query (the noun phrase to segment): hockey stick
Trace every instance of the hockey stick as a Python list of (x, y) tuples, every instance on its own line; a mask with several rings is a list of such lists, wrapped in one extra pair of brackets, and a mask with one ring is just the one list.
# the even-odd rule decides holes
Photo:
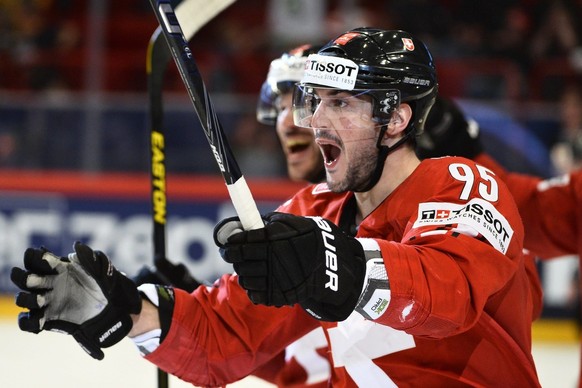
[[(151, 198), (153, 222), (154, 266), (155, 274), (152, 274), (152, 269), (143, 269), (144, 280), (162, 281), (190, 292), (198, 286), (199, 282), (191, 276), (187, 268), (182, 264), (174, 264), (167, 259), (165, 243), (166, 234), (165, 230), (166, 218), (166, 186), (165, 141), (163, 123), (163, 87), (167, 66), (171, 59), (171, 55), (165, 38), (159, 25), (152, 35), (148, 46), (146, 66), (149, 96), (151, 164)], [(194, 34), (228, 6), (236, 0), (185, 0), (176, 7), (176, 16), (181, 22), (186, 40), (190, 40)]]
[[(149, 96), (151, 168), (150, 174), (152, 215), (153, 223), (153, 246), (156, 275), (166, 283), (175, 285), (190, 291), (198, 282), (191, 277), (187, 269), (181, 264), (175, 265), (166, 258), (166, 225), (167, 207), (166, 184), (165, 142), (163, 120), (163, 102), (162, 95), (164, 78), (171, 55), (165, 38), (159, 25), (152, 35), (147, 50), (146, 68)], [(188, 40), (200, 29), (235, 0), (185, 0), (176, 7), (176, 13), (184, 28), (184, 33)], [(158, 368), (158, 388), (167, 388), (169, 383), (167, 373)]]
[(170, 48), (171, 54), (177, 66), (206, 136), (210, 147), (227, 187), (231, 200), (240, 219), (244, 229), (255, 229), (263, 227), (263, 222), (249, 188), (241, 172), (215, 111), (205, 86), (191, 52), (179, 22), (169, 0), (150, 0), (150, 2)]

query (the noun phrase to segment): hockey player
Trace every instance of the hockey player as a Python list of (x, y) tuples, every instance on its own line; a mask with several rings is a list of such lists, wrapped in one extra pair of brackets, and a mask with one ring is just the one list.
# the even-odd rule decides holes
[[(477, 123), (465, 117), (457, 105), (450, 101), (442, 101), (433, 108), (425, 133), (422, 134), (417, 149), (420, 157), (438, 157), (446, 155), (454, 155), (469, 158), (490, 169), (505, 182), (514, 197), (524, 224), (524, 247), (542, 260), (548, 260), (557, 257), (574, 254), (582, 257), (582, 170), (577, 170), (565, 175), (548, 179), (507, 171), (485, 152), (480, 137), (480, 129)], [(582, 289), (582, 279), (579, 279), (580, 289)], [(450, 117), (444, 119), (445, 114)], [(578, 380), (582, 381), (582, 376)]]
[(319, 183), (325, 179), (325, 171), (323, 165), (323, 159), (319, 148), (314, 141), (314, 135), (312, 129), (294, 126), (291, 108), (293, 87), (295, 83), (301, 80), (308, 54), (316, 53), (321, 46), (305, 44), (291, 50), (271, 62), (267, 77), (262, 86), (257, 107), (257, 121), (267, 125), (274, 125), (284, 154), (286, 158), (288, 177), (294, 181), (305, 181), (313, 183)]
[[(283, 148), (287, 157), (289, 176), (295, 180), (306, 180), (316, 184), (324, 179), (324, 175), (317, 179), (310, 179), (325, 173), (320, 151), (314, 152), (308, 142), (313, 142), (313, 131), (295, 126), (292, 120), (291, 109), (291, 94), (293, 84), (301, 79), (305, 62), (308, 54), (314, 51), (311, 46), (302, 46), (273, 61), (267, 79), (263, 85), (257, 111), (257, 117), (260, 122), (270, 125), (275, 124)], [(328, 352), (323, 330), (318, 328), (286, 349), (285, 362), (279, 359), (261, 369), (257, 375), (281, 386), (303, 386), (316, 387), (318, 382), (328, 375), (330, 368), (327, 356)], [(426, 146), (438, 147), (438, 152), (446, 155), (445, 148), (458, 146), (453, 138), (439, 139), (430, 139), (430, 135), (437, 133), (447, 133), (452, 130), (468, 130), (470, 126), (479, 126), (474, 122), (467, 119), (453, 101), (438, 96), (428, 115), (425, 129), (420, 137), (419, 154), (424, 158), (427, 152)], [(524, 252), (526, 267), (530, 280), (533, 304), (532, 316), (534, 320), (540, 316), (542, 308), (542, 291), (541, 284), (535, 263), (535, 258), (529, 251)], [(291, 140), (294, 136), (299, 136), (303, 141), (302, 147), (295, 152), (293, 146), (299, 142)], [(472, 146), (480, 149), (480, 142)], [(463, 144), (470, 149), (471, 145)]]
[(301, 86), (294, 92), (294, 122), (314, 129), (317, 143), (324, 154), (327, 184), (313, 185), (299, 192), (275, 213), (264, 215), (264, 229), (242, 232), (237, 218), (223, 220), (214, 231), (224, 259), (233, 264), (238, 275), (224, 275), (214, 287), (201, 287), (191, 294), (169, 287), (142, 285), (139, 290), (112, 266), (104, 254), (77, 242), (68, 258), (60, 258), (42, 249), (29, 249), (25, 254), (25, 270), (14, 267), (11, 278), (22, 290), (16, 304), (32, 309), (18, 320), (25, 331), (57, 330), (70, 333), (95, 358), (103, 358), (102, 348), (113, 345), (128, 333), (148, 360), (165, 370), (197, 385), (215, 386), (238, 380), (271, 360), (289, 344), (320, 325), (325, 331), (334, 367), (329, 384), (336, 386), (498, 386), (539, 386), (531, 353), (530, 327), (532, 302), (522, 254), (523, 229), (516, 206), (506, 188), (490, 171), (464, 158), (452, 157), (419, 161), (414, 154), (414, 134), (421, 130), (437, 90), (436, 72), (430, 55), (423, 43), (405, 32), (365, 28), (347, 31), (309, 58)]

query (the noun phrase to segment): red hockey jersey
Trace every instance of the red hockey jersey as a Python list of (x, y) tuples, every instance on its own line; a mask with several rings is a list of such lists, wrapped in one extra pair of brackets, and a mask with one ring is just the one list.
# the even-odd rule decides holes
[[(375, 321), (368, 321), (356, 312), (340, 323), (319, 322), (307, 315), (299, 306), (278, 308), (253, 305), (238, 285), (236, 275), (225, 275), (212, 287), (201, 287), (191, 294), (176, 290), (176, 302), (170, 331), (158, 349), (146, 357), (163, 369), (196, 385), (219, 386), (242, 378), (273, 361), (291, 343), (320, 327), (324, 329), (333, 366), (330, 384), (337, 387), (442, 386), (539, 386), (531, 352), (531, 321), (533, 302), (522, 253), (523, 229), (514, 201), (504, 184), (489, 170), (463, 158), (427, 159), (358, 226), (357, 237), (374, 238), (379, 243), (390, 283), (391, 299), (383, 315)], [(339, 224), (341, 215), (352, 200), (353, 193), (331, 194), (324, 184), (304, 188), (278, 210), (300, 215), (320, 215)]]

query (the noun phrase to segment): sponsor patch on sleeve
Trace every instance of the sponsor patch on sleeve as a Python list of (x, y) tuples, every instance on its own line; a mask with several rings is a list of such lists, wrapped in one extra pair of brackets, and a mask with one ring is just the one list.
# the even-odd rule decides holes
[(358, 72), (358, 67), (353, 61), (343, 58), (334, 57), (316, 54), (311, 54), (308, 58), (305, 65), (305, 71), (301, 82), (314, 84), (336, 88), (344, 90), (352, 90), (354, 89)]
[(504, 254), (507, 252), (509, 246), (514, 232), (511, 226), (507, 220), (491, 203), (479, 198), (475, 198), (464, 204), (458, 204), (442, 202), (435, 202), (421, 203), (419, 206), (418, 217), (413, 226), (415, 228), (423, 227), (427, 226), (462, 225), (468, 226), (479, 233), (496, 249)]
[(391, 295), (391, 291), (388, 289), (375, 289), (372, 295), (365, 305), (361, 309), (366, 313), (365, 317), (371, 320), (375, 320), (379, 318), (385, 313), (387, 308), (390, 303)]

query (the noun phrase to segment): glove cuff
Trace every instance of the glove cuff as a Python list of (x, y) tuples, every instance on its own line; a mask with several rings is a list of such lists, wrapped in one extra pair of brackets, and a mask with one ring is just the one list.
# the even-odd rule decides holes
[(129, 333), (133, 326), (133, 322), (129, 314), (121, 312), (111, 305), (108, 305), (99, 315), (91, 319), (81, 326), (72, 334), (75, 339), (86, 352), (93, 357), (99, 360), (104, 359), (104, 354), (100, 349), (113, 346), (120, 341)]
[(381, 317), (386, 311), (391, 299), (390, 285), (380, 248), (376, 240), (368, 238), (356, 238), (362, 246), (364, 250), (366, 259), (366, 272), (363, 284), (362, 292), (355, 308), (355, 310), (365, 318), (369, 320), (375, 320)]

